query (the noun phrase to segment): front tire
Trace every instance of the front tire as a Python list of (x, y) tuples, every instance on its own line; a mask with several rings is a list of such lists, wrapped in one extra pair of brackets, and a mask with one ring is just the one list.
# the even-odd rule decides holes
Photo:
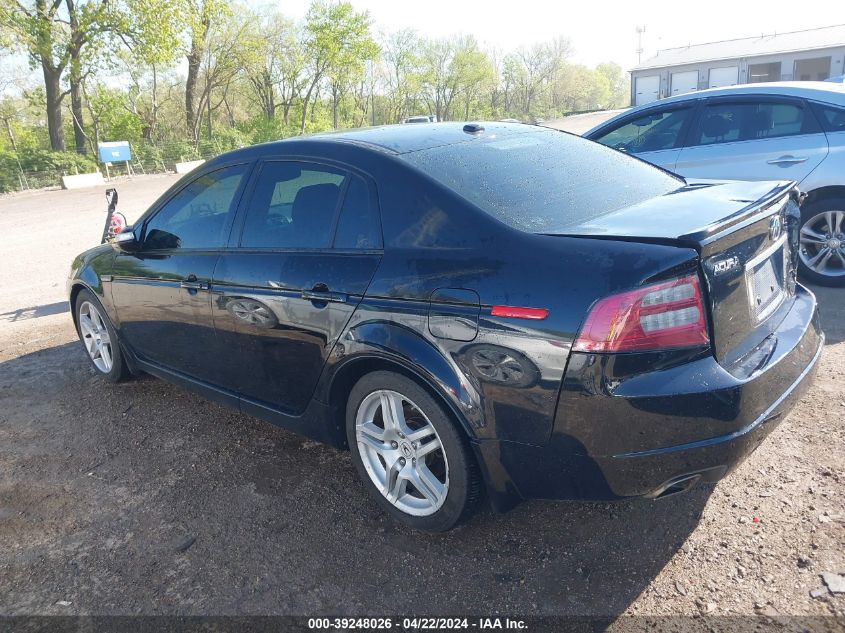
[(112, 382), (120, 382), (127, 379), (130, 374), (119, 345), (117, 334), (109, 319), (105, 310), (94, 294), (87, 290), (81, 290), (75, 299), (74, 310), (77, 332), (86, 350), (88, 357), (97, 373)]
[(470, 515), (480, 495), (480, 481), (477, 466), (463, 436), (444, 407), (419, 385), (403, 375), (386, 371), (379, 371), (364, 376), (353, 388), (348, 399), (346, 421), (348, 442), (356, 468), (369, 493), (389, 514), (412, 528), (434, 532), (449, 530)]
[(803, 280), (820, 285), (838, 287), (845, 287), (845, 199), (839, 198), (820, 199), (802, 207), (799, 254), (799, 274)]

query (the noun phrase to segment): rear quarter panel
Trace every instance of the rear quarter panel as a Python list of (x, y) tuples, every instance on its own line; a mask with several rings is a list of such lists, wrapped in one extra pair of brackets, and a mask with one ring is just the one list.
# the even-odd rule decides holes
[[(435, 382), (474, 437), (542, 444), (550, 438), (560, 386), (573, 340), (591, 305), (601, 297), (657, 279), (683, 274), (695, 267), (697, 254), (692, 249), (621, 241), (527, 234), (507, 227), (435, 183), (390, 164), (378, 178), (385, 238), (385, 254), (368, 290), (340, 341), (344, 344), (344, 359), (330, 359), (329, 374), (358, 356), (394, 354), (420, 370)], [(550, 312), (542, 321), (496, 317), (489, 313), (492, 305), (544, 308)], [(439, 326), (452, 315), (461, 333), (452, 338), (429, 326), (432, 312), (436, 313)], [(460, 297), (477, 297), (473, 306)], [(449, 288), (472, 292), (448, 293)], [(475, 327), (475, 336), (465, 336)]]

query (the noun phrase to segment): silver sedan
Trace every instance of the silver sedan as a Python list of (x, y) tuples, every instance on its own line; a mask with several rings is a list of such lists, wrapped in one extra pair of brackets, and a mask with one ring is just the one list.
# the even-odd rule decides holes
[(778, 82), (735, 86), (694, 92), (669, 98), (625, 111), (583, 134), (588, 138), (623, 151), (691, 179), (772, 180), (795, 180), (808, 196), (802, 207), (800, 273), (805, 280), (829, 286), (845, 286), (845, 86), (827, 82)]

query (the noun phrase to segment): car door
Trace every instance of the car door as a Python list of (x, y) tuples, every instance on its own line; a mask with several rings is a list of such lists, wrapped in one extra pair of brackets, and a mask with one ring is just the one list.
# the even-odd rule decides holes
[(794, 180), (800, 183), (828, 154), (828, 142), (814, 114), (803, 100), (785, 97), (751, 96), (747, 97), (714, 97), (706, 101), (687, 145), (681, 151), (676, 164), (676, 172), (687, 178), (750, 180)]
[(687, 131), (691, 123), (695, 108), (695, 100), (683, 103), (651, 108), (629, 115), (608, 128), (603, 128), (587, 136), (592, 140), (633, 155), (668, 170), (673, 171)]
[(342, 167), (307, 161), (270, 160), (261, 165), (240, 212), (231, 247), (222, 254), (213, 279), (213, 322), (226, 348), (227, 368), (242, 397), (242, 410), (261, 414), (254, 408), (269, 408), (291, 414), (301, 413), (308, 404), (328, 356), (364, 294), (381, 259), (382, 239), (374, 184), (363, 175)]
[(249, 165), (238, 164), (208, 171), (199, 175), (170, 197), (139, 226), (135, 227), (141, 246), (133, 253), (118, 251), (114, 265), (112, 297), (118, 316), (121, 336), (141, 360), (153, 363), (210, 383), (221, 384), (220, 357), (211, 314), (210, 285), (220, 250), (227, 242)]

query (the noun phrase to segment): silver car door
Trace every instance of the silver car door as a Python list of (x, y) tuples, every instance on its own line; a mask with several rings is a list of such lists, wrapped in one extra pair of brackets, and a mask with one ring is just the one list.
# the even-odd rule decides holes
[(746, 180), (794, 180), (800, 182), (828, 155), (828, 142), (811, 110), (801, 100), (764, 98), (729, 99), (713, 99), (704, 104), (695, 130), (691, 132), (689, 146), (682, 149), (676, 163), (675, 171), (685, 177), (694, 178)]

